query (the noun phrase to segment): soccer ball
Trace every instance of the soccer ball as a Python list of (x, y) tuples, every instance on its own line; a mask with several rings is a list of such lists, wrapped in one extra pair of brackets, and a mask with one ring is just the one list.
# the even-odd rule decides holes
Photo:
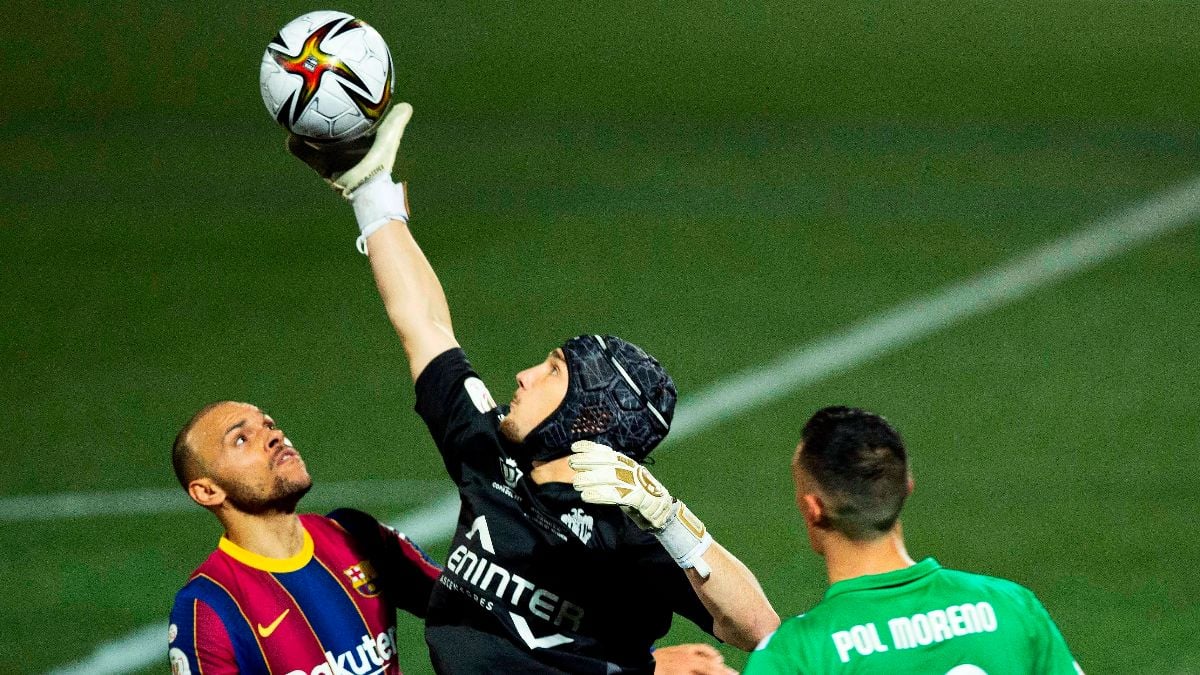
[(305, 14), (286, 24), (269, 43), (263, 55), (260, 70), (260, 87), (263, 100), (269, 112), (282, 125), (296, 135), (320, 142), (337, 142), (351, 140), (369, 131), (386, 109), (390, 101), (393, 81), (392, 59), (386, 43), (374, 28), (346, 13), (324, 10)]

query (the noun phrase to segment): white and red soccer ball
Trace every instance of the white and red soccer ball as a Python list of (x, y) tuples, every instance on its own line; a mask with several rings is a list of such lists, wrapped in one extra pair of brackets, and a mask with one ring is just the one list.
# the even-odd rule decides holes
[(264, 53), (260, 69), (261, 94), (268, 110), (275, 119), (294, 134), (317, 141), (334, 142), (351, 140), (367, 132), (383, 114), (390, 101), (393, 82), (392, 59), (386, 43), (376, 30), (361, 20), (343, 12), (323, 10), (303, 15), (286, 24), (269, 43)]

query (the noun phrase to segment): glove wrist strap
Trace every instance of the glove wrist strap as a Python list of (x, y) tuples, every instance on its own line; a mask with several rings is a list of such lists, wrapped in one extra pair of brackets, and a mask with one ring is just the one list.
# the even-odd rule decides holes
[(714, 540), (702, 522), (681, 502), (676, 502), (675, 511), (660, 530), (654, 532), (655, 536), (680, 567), (684, 569), (693, 568), (703, 578), (708, 578), (712, 570), (702, 557)]
[(408, 224), (409, 218), (405, 183), (393, 183), (389, 175), (380, 174), (364, 183), (346, 196), (353, 208), (358, 226), (361, 233), (356, 243), (360, 253), (367, 255), (367, 239), (376, 231), (391, 220), (399, 220)]

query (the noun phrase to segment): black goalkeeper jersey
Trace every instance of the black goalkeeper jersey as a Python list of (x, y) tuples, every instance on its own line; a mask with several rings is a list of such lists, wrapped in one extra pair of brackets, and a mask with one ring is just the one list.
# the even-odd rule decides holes
[(426, 621), (426, 637), (434, 667), (439, 673), (652, 673), (652, 644), (669, 630), (673, 613), (679, 613), (712, 634), (712, 619), (696, 596), (685, 575), (653, 536), (640, 530), (617, 507), (586, 504), (569, 483), (535, 484), (510, 456), (512, 446), (499, 432), (502, 414), (460, 348), (439, 354), (416, 381), (416, 410), (426, 422), (461, 496), (461, 510), (446, 566), (433, 591)]

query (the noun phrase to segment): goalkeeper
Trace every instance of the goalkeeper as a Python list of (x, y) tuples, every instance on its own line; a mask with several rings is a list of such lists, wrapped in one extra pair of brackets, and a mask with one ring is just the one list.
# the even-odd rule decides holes
[(350, 200), (360, 229), (359, 250), (367, 254), (388, 315), (404, 346), (416, 391), (416, 409), (426, 423), (462, 501), (446, 567), (433, 590), (426, 620), (426, 638), (434, 668), (440, 672), (562, 672), (637, 673), (653, 671), (652, 643), (666, 633), (676, 612), (723, 640), (748, 651), (780, 623), (753, 575), (705, 532), (702, 525), (685, 510), (667, 505), (652, 480), (636, 487), (648, 497), (637, 526), (617, 509), (588, 503), (573, 489), (572, 442), (594, 440), (641, 461), (668, 433), (676, 397), (675, 386), (660, 364), (639, 347), (614, 336), (582, 335), (571, 339), (516, 376), (517, 388), (509, 406), (497, 406), (455, 338), (444, 290), (409, 229), (405, 186), (391, 180), (393, 162), (412, 109), (401, 102), (379, 124), (372, 140), (320, 148), (293, 136), (288, 147)]

